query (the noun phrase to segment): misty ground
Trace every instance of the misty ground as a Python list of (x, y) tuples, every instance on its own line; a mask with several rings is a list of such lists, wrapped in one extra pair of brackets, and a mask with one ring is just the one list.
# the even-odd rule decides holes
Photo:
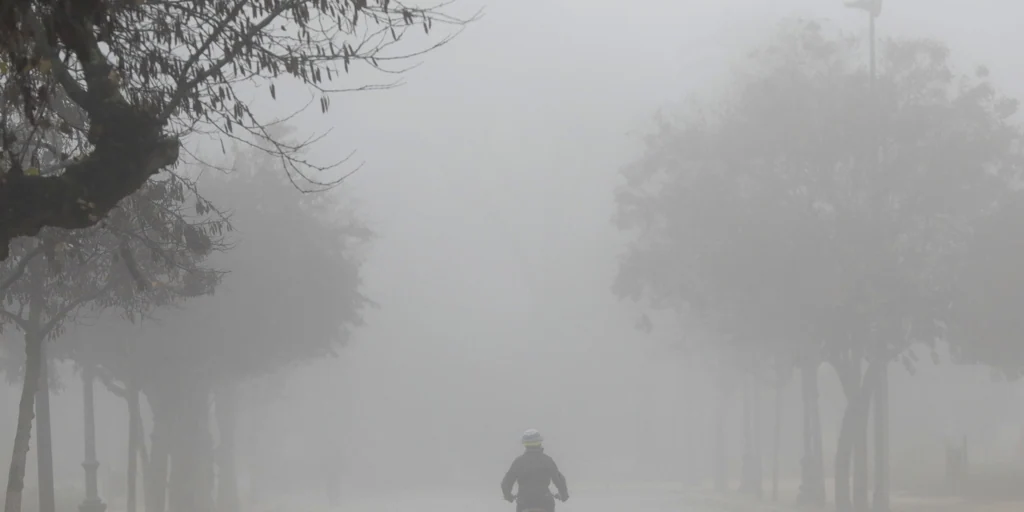
[[(710, 488), (685, 488), (681, 485), (666, 483), (647, 483), (583, 486), (576, 491), (569, 502), (558, 505), (556, 510), (562, 512), (613, 512), (626, 511), (661, 512), (665, 511), (682, 512), (694, 511), (751, 512), (797, 510), (790, 504), (794, 501), (797, 482), (792, 481), (781, 484), (779, 501), (774, 503), (768, 495), (762, 503), (735, 495), (723, 496), (711, 492)], [(269, 505), (266, 509), (253, 512), (316, 511), (338, 510), (345, 511), (388, 512), (415, 510), (427, 512), (461, 511), (500, 512), (514, 512), (514, 507), (502, 501), (495, 490), (466, 488), (426, 490), (402, 493), (394, 492), (360, 498), (349, 496), (337, 507), (325, 507), (322, 502), (294, 497), (278, 505)], [(1022, 510), (1024, 501), (1006, 501), (990, 502), (944, 497), (925, 497), (898, 493), (893, 496), (893, 512), (1005, 512)]]
[[(441, 490), (430, 492), (425, 491), (405, 494), (397, 493), (357, 500), (347, 500), (339, 510), (351, 511), (384, 512), (416, 510), (431, 512), (455, 511), (504, 512), (514, 512), (514, 506), (502, 500), (496, 485), (494, 489)], [(556, 511), (578, 511), (611, 512), (627, 510), (640, 510), (653, 512), (672, 511), (680, 511), (684, 503), (679, 493), (664, 489), (655, 489), (650, 491), (595, 489), (577, 493), (566, 504), (557, 504)]]
[[(635, 130), (643, 130), (653, 110), (728, 86), (731, 65), (787, 16), (824, 17), (862, 36), (866, 31), (862, 16), (845, 11), (840, 0), (655, 0), (636, 10), (608, 0), (533, 2), (467, 0), (469, 11), (486, 3), (489, 13), (448, 52), (434, 54), (403, 88), (339, 98), (336, 117), (324, 121), (320, 111), (298, 117), (297, 125), (315, 131), (332, 125), (339, 138), (319, 149), (321, 156), (355, 148), (370, 166), (344, 185), (361, 215), (378, 235), (364, 267), (365, 291), (378, 305), (335, 358), (281, 369), (259, 382), (243, 379), (237, 451), (244, 512), (514, 512), (497, 487), (504, 470), (520, 449), (519, 434), (528, 427), (540, 428), (570, 483), (571, 499), (556, 512), (748, 512), (792, 510), (800, 468), (803, 412), (798, 382), (760, 394), (765, 499), (760, 504), (735, 494), (743, 445), (741, 396), (715, 394), (714, 358), (690, 359), (679, 346), (692, 337), (672, 312), (655, 318), (656, 329), (644, 333), (635, 323), (648, 306), (626, 303), (610, 292), (626, 242), (612, 223), (621, 167), (638, 153)], [(890, 380), (889, 453), (893, 484), (893, 512), (1024, 512), (1024, 422), (1024, 383), (994, 382), (990, 367), (952, 365), (944, 354), (940, 364), (922, 363), (912, 374), (894, 366)], [(985, 62), (1008, 94), (1024, 98), (1024, 70), (1016, 50), (1024, 41), (1008, 0), (901, 0), (888, 3), (878, 31), (883, 36), (929, 36), (949, 43), (964, 70)], [(58, 511), (72, 511), (83, 500), (82, 392), (78, 375), (68, 362), (50, 399)], [(96, 413), (100, 495), (111, 512), (125, 512), (127, 421), (125, 402), (97, 384)], [(846, 399), (833, 370), (822, 365), (820, 406), (826, 473), (830, 473)], [(716, 495), (709, 484), (683, 488), (684, 473), (710, 479), (718, 400), (727, 400), (726, 448), (732, 492)], [(943, 476), (944, 443), (968, 437), (973, 485), (967, 498), (949, 498)], [(10, 455), (21, 383), (0, 388), (0, 453)], [(778, 502), (772, 501), (770, 472), (776, 392), (781, 395), (781, 490)], [(27, 466), (24, 512), (38, 511), (35, 433)], [(336, 506), (319, 490), (320, 468), (333, 465), (341, 483)], [(266, 111), (283, 117), (306, 96), (279, 94), (283, 100)], [(276, 340), (255, 328), (233, 339)], [(165, 346), (163, 338), (138, 335), (138, 346)], [(211, 339), (180, 337), (203, 347)], [(245, 318), (268, 316), (269, 307)], [(71, 334), (59, 343), (81, 342)]]
[[(391, 492), (363, 497), (347, 496), (338, 508), (324, 507), (322, 502), (307, 501), (302, 505), (295, 505), (304, 501), (299, 496), (287, 500), (288, 505), (270, 506), (267, 511), (303, 510), (318, 511), (332, 510), (378, 512), (394, 512), (415, 510), (429, 512), (460, 511), (499, 512), (514, 512), (514, 506), (501, 499), (500, 492), (496, 483), (491, 489), (470, 488), (462, 489), (442, 489), (401, 492)], [(584, 485), (570, 490), (574, 493), (568, 502), (556, 504), (556, 512), (584, 511), (593, 512), (614, 512), (627, 510), (656, 512), (669, 511), (681, 512), (688, 509), (688, 493), (682, 492), (681, 486), (661, 483), (654, 484), (622, 485), (613, 487)]]

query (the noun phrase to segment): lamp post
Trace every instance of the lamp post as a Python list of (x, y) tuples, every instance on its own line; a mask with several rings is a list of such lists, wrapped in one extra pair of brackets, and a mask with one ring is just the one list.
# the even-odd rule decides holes
[(79, 508), (79, 512), (106, 512), (106, 506), (98, 496), (98, 483), (97, 474), (99, 463), (96, 459), (94, 395), (93, 389), (95, 368), (87, 363), (82, 370), (84, 415), (85, 457), (84, 464), (86, 483), (86, 496)]
[(869, 42), (870, 60), (869, 64), (870, 68), (870, 83), (873, 90), (876, 74), (875, 42), (876, 44), (875, 29), (875, 20), (880, 15), (882, 4), (882, 0), (844, 0), (845, 7), (861, 10), (867, 13), (869, 21)]
[[(888, 431), (889, 415), (888, 392), (888, 361), (879, 361), (882, 365), (874, 395), (874, 421), (875, 465), (874, 478), (875, 482), (872, 508), (874, 512), (888, 512), (890, 507), (889, 492), (889, 442)], [(869, 159), (871, 170), (876, 173), (880, 171), (882, 150), (880, 141), (881, 119), (876, 84), (877, 79), (876, 64), (876, 37), (875, 22), (881, 11), (882, 0), (843, 0), (847, 7), (864, 11), (868, 14), (869, 26), (869, 80), (871, 112), (873, 124), (871, 132), (872, 141), (871, 148), (872, 154)], [(880, 347), (879, 354), (885, 354), (885, 347)]]

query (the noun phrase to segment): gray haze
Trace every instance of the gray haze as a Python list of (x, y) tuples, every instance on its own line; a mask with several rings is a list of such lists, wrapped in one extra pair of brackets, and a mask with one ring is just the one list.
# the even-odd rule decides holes
[[(300, 460), (335, 456), (342, 462), (341, 499), (350, 510), (373, 504), (391, 510), (432, 499), (468, 509), (512, 510), (501, 501), (497, 482), (520, 449), (517, 436), (528, 427), (542, 430), (578, 501), (559, 506), (569, 511), (588, 507), (587, 493), (606, 486), (677, 485), (687, 478), (707, 479), (713, 418), (694, 418), (713, 398), (698, 368), (692, 369), (676, 343), (684, 334), (671, 318), (657, 318), (651, 335), (633, 327), (641, 309), (617, 300), (609, 290), (625, 241), (610, 222), (620, 166), (636, 155), (637, 141), (629, 132), (644, 128), (655, 109), (721, 86), (735, 60), (787, 16), (827, 17), (853, 29), (863, 26), (863, 16), (842, 8), (840, 0), (650, 0), (632, 5), (610, 0), (486, 1), (486, 15), (449, 46), (426, 57), (399, 89), (337, 97), (329, 114), (305, 113), (297, 126), (316, 132), (333, 125), (329, 141), (316, 147), (316, 152), (357, 150), (366, 167), (350, 179), (344, 193), (376, 233), (364, 267), (365, 293), (380, 305), (337, 358), (300, 366), (275, 379), (276, 396), (265, 396), (252, 424), (242, 421), (243, 439), (254, 423), (271, 431), (280, 442), (242, 441), (239, 448), (244, 500), (248, 464), (273, 465), (283, 480), (273, 500), (323, 502), (312, 475), (295, 474)], [(892, 395), (893, 468), (929, 465), (921, 460), (934, 457), (934, 471), (941, 471), (942, 439), (969, 432), (977, 460), (1012, 462), (1024, 421), (1024, 387), (991, 382), (987, 369), (925, 366), (913, 380), (895, 371)], [(1024, 71), (1014, 49), (1024, 47), (1024, 35), (1017, 30), (1024, 8), (1006, 0), (890, 0), (879, 23), (879, 34), (936, 36), (947, 42), (963, 63), (985, 62), (1007, 94), (1024, 97)], [(67, 368), (65, 387), (52, 401), (57, 480), (65, 486), (81, 486), (81, 404), (76, 382)], [(125, 422), (122, 402), (100, 391), (98, 408), (102, 493), (111, 494), (123, 483)], [(842, 409), (842, 396), (831, 372), (822, 367), (823, 417), (827, 458)], [(791, 386), (783, 444), (799, 445), (799, 390)], [(0, 452), (9, 453), (15, 418), (10, 412), (0, 420)], [(790, 481), (799, 475), (795, 449), (784, 451), (783, 472)], [(2, 396), (7, 411), (15, 411), (19, 389), (11, 385)], [(397, 493), (428, 493), (409, 503)], [(730, 449), (731, 464), (738, 465), (738, 444)], [(474, 2), (461, 0), (458, 8), (473, 11)], [(28, 470), (29, 488), (35, 478), (33, 461)], [(973, 415), (955, 415), (967, 403)]]

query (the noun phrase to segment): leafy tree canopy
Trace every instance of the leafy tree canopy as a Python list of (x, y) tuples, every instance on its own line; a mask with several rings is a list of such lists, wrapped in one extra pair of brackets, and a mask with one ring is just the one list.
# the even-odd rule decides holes
[[(168, 179), (150, 182), (115, 208), (103, 222), (90, 228), (72, 231), (46, 228), (37, 237), (19, 239), (12, 244), (12, 257), (0, 264), (1, 290), (4, 303), (0, 310), (0, 324), (16, 328), (35, 341), (59, 338), (79, 312), (117, 311), (129, 321), (150, 314), (157, 308), (180, 303), (186, 299), (212, 293), (222, 274), (204, 264), (210, 255), (226, 247), (223, 238), (229, 225), (225, 216), (208, 208), (205, 201), (195, 195), (190, 184), (172, 176)], [(51, 355), (58, 358), (78, 357), (86, 352), (73, 341), (56, 345)], [(8, 362), (20, 366), (25, 359), (11, 357)], [(7, 372), (10, 378), (21, 372)], [(192, 212), (195, 205), (200, 213)]]
[(237, 156), (235, 171), (226, 176), (209, 175), (200, 182), (211, 201), (231, 209), (231, 250), (213, 255), (211, 265), (228, 270), (214, 295), (193, 300), (179, 308), (163, 310), (138, 326), (107, 322), (80, 331), (88, 351), (98, 354), (113, 380), (133, 379), (147, 393), (155, 388), (173, 389), (173, 383), (185, 378), (211, 386), (274, 372), (290, 364), (328, 355), (350, 337), (350, 329), (361, 324), (361, 311), (372, 303), (360, 292), (360, 246), (371, 234), (330, 193), (302, 194), (272, 168), (273, 164), (254, 150)]
[(789, 22), (763, 50), (755, 53), (737, 78), (738, 86), (716, 104), (700, 104), (681, 116), (661, 116), (641, 158), (625, 168), (626, 183), (618, 193), (620, 227), (638, 235), (622, 262), (614, 291), (622, 297), (650, 300), (655, 307), (696, 307), (733, 334), (742, 347), (773, 353), (824, 349), (829, 358), (893, 357), (914, 340), (931, 342), (945, 334), (943, 320), (953, 288), (948, 276), (959, 244), (964, 243), (971, 221), (1005, 191), (1007, 181), (1016, 171), (1018, 131), (1008, 120), (1017, 104), (997, 94), (982, 69), (972, 77), (954, 72), (945, 47), (931, 40), (889, 40), (882, 47), (878, 76), (872, 87), (858, 42), (814, 21)]

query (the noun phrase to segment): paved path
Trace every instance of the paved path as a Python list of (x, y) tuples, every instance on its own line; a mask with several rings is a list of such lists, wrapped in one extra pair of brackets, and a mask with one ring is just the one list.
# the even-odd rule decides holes
[[(571, 500), (566, 504), (559, 503), (555, 512), (796, 512), (795, 508), (787, 505), (791, 500), (783, 500), (779, 505), (768, 501), (757, 503), (735, 496), (724, 497), (708, 492), (684, 492), (680, 487), (653, 484), (610, 488), (599, 486), (581, 486), (574, 488)], [(296, 499), (290, 500), (288, 507), (268, 505), (262, 508), (255, 508), (250, 512), (515, 512), (514, 506), (503, 501), (496, 490), (473, 489), (460, 491), (441, 490), (398, 493), (387, 493), (359, 498), (348, 495), (340, 507), (330, 508), (318, 502), (307, 505)], [(892, 505), (893, 512), (1024, 512), (1024, 503), (976, 503), (953, 499), (930, 499), (895, 496)], [(833, 512), (831, 507), (819, 512)]]
[[(498, 489), (491, 492), (441, 493), (411, 493), (407, 495), (397, 495), (381, 496), (375, 499), (350, 500), (340, 508), (341, 512), (515, 512), (514, 505), (502, 501)], [(574, 490), (570, 500), (566, 504), (558, 503), (556, 512), (688, 512), (683, 499), (679, 493), (662, 489), (636, 490), (611, 490), (594, 488)]]

